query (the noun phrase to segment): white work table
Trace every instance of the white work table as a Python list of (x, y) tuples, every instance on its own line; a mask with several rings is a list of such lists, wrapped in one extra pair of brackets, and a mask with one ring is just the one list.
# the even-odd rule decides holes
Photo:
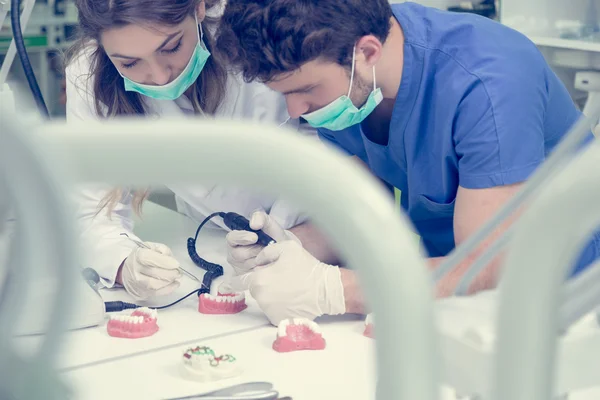
[[(158, 311), (159, 330), (154, 336), (138, 339), (122, 339), (108, 336), (105, 322), (99, 326), (68, 332), (65, 336), (58, 366), (65, 383), (72, 391), (73, 399), (89, 400), (120, 399), (169, 399), (200, 394), (245, 382), (271, 382), (282, 398), (288, 396), (294, 400), (375, 399), (376, 375), (375, 340), (363, 336), (364, 322), (361, 316), (325, 317), (316, 320), (327, 343), (325, 350), (278, 353), (271, 348), (278, 329), (270, 324), (253, 299), (247, 296), (248, 309), (234, 315), (207, 315), (197, 312), (198, 298), (194, 295), (170, 308)], [(149, 203), (145, 207), (144, 221), (136, 225), (136, 232), (142, 240), (160, 242), (168, 245), (185, 269), (202, 277), (202, 272), (189, 259), (186, 246), (187, 238), (195, 234), (198, 225), (186, 217), (168, 209)], [(180, 373), (183, 354), (189, 347), (210, 346), (218, 354), (232, 354), (244, 369), (240, 376), (213, 382), (196, 382), (185, 379)], [(460, 335), (467, 326), (475, 326), (480, 314), (488, 314), (482, 300), (467, 306), (467, 299), (454, 299), (437, 309), (442, 325)], [(226, 275), (231, 273), (225, 261), (225, 233), (219, 230), (205, 228), (200, 234), (197, 244), (198, 253), (204, 258), (224, 266)], [(184, 276), (177, 292), (150, 305), (167, 304), (198, 287), (198, 283)], [(19, 349), (25, 351), (37, 348), (40, 337), (18, 337), (15, 342)], [(104, 299), (132, 301), (123, 289), (100, 290)], [(589, 400), (598, 398), (599, 389), (592, 389), (569, 396), (569, 400)], [(456, 400), (457, 396), (452, 389), (441, 387), (440, 400)], [(461, 364), (467, 374), (470, 366)], [(470, 308), (470, 319), (466, 313)]]
[[(247, 295), (248, 309), (234, 315), (207, 315), (197, 312), (198, 298), (193, 295), (171, 308), (158, 311), (159, 331), (151, 337), (136, 339), (113, 338), (107, 334), (106, 324), (67, 333), (58, 364), (66, 383), (73, 389), (74, 399), (161, 399), (197, 394), (244, 382), (263, 381), (272, 382), (282, 397), (289, 396), (295, 399), (374, 399), (375, 387), (374, 341), (362, 335), (364, 324), (362, 317), (348, 316), (317, 320), (328, 344), (324, 350), (277, 353), (271, 348), (277, 329), (271, 325), (253, 300)], [(136, 233), (143, 240), (166, 243), (185, 269), (202, 279), (202, 271), (192, 263), (187, 254), (186, 241), (195, 234), (198, 225), (186, 217), (165, 208), (149, 203), (144, 208), (143, 222), (136, 225)], [(241, 376), (212, 383), (200, 383), (186, 380), (178, 374), (183, 352), (188, 348), (206, 344), (219, 353), (233, 354), (245, 369)], [(226, 276), (231, 272), (226, 264), (224, 231), (204, 228), (200, 233), (196, 248), (201, 257), (224, 266)], [(181, 286), (176, 293), (151, 305), (167, 304), (198, 287), (198, 283), (184, 276)], [(100, 291), (105, 300), (132, 301), (123, 289), (104, 290)], [(20, 337), (15, 341), (21, 349), (35, 348), (40, 337)]]
[[(65, 371), (125, 357), (179, 343), (184, 343), (248, 330), (267, 325), (268, 321), (251, 297), (247, 299), (248, 308), (241, 313), (234, 315), (206, 315), (198, 312), (198, 298), (195, 294), (171, 307), (158, 312), (160, 329), (156, 334), (150, 337), (133, 340), (113, 338), (107, 334), (106, 324), (94, 327), (72, 331), (66, 334), (64, 347), (59, 360), (59, 367)], [(135, 230), (142, 240), (164, 243), (170, 247), (183, 268), (192, 273), (202, 280), (203, 271), (192, 262), (188, 255), (186, 245), (188, 237), (193, 237), (198, 225), (185, 216), (163, 207), (149, 203), (144, 206), (143, 223), (138, 223)], [(222, 230), (203, 228), (197, 243), (197, 252), (206, 259), (224, 266), (226, 275), (230, 273), (229, 266), (225, 264), (225, 234)], [(181, 285), (173, 294), (151, 302), (137, 304), (155, 306), (169, 304), (201, 286), (193, 280), (184, 275), (181, 279)], [(117, 300), (135, 302), (122, 288), (100, 289), (104, 301)], [(24, 349), (34, 349), (39, 341), (39, 336), (19, 337), (15, 343)], [(129, 314), (134, 310), (126, 310), (122, 313)]]
[[(375, 399), (375, 382), (374, 341), (362, 335), (363, 322), (352, 318), (345, 318), (344, 322), (339, 320), (319, 323), (328, 346), (323, 350), (278, 353), (271, 348), (277, 329), (271, 325), (242, 333), (236, 333), (212, 339), (194, 341), (188, 345), (181, 343), (162, 349), (131, 357), (73, 370), (65, 374), (65, 378), (72, 384), (75, 398), (100, 400), (107, 399), (163, 399), (193, 395), (244, 382), (265, 381), (273, 383), (280, 396), (289, 396), (295, 400), (312, 399)], [(196, 344), (209, 346), (218, 354), (232, 354), (240, 363), (245, 371), (238, 377), (211, 383), (194, 382), (184, 379), (180, 374), (182, 355), (186, 348)]]

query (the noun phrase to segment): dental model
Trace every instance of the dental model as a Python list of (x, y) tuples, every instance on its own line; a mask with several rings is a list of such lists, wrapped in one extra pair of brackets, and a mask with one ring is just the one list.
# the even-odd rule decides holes
[(222, 284), (218, 286), (217, 293), (212, 294), (204, 293), (199, 296), (198, 312), (205, 314), (235, 314), (247, 309), (244, 292), (236, 292), (232, 291), (228, 284)]
[(295, 318), (293, 319), (286, 319), (280, 322), (278, 328), (277, 337), (272, 346), (275, 351), (282, 352), (288, 352), (302, 350), (321, 350), (325, 348), (326, 344), (325, 340), (322, 336), (320, 329), (316, 323), (308, 319), (302, 318)]
[(365, 336), (370, 338), (374, 338), (374, 319), (371, 313), (366, 316), (365, 323), (365, 328), (363, 334)]
[(151, 336), (157, 332), (159, 328), (157, 324), (157, 311), (146, 307), (136, 309), (131, 315), (111, 315), (107, 327), (107, 331), (110, 336), (124, 338), (139, 338)]
[(205, 346), (199, 346), (186, 350), (183, 355), (183, 365), (182, 372), (185, 378), (203, 382), (212, 381), (234, 377), (241, 374), (242, 370), (234, 356), (227, 354), (216, 356), (212, 348)]

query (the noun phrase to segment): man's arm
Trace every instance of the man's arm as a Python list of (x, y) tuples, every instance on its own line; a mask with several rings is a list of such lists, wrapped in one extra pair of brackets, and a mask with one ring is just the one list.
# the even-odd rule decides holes
[(325, 263), (338, 265), (341, 263), (337, 252), (332, 248), (325, 235), (314, 225), (309, 222), (305, 222), (290, 229), (291, 232), (301, 241), (303, 248), (319, 260)]
[[(340, 265), (344, 263), (338, 252), (332, 248), (330, 243), (325, 235), (314, 225), (309, 222), (307, 222), (288, 229), (296, 235), (301, 242), (304, 248), (317, 259), (325, 263), (335, 265)], [(361, 166), (371, 173), (369, 168), (361, 159), (356, 156), (351, 156), (350, 159), (354, 162)], [(382, 181), (382, 182), (387, 188), (389, 185)], [(376, 179), (380, 179), (374, 175), (373, 175)], [(390, 195), (394, 195), (392, 190)]]
[[(469, 236), (473, 234), (493, 216), (497, 213), (502, 206), (520, 189), (522, 184), (509, 185), (484, 189), (466, 189), (459, 186), (455, 204), (454, 227), (455, 241), (457, 246), (466, 240)], [(435, 286), (437, 297), (446, 297), (453, 294), (457, 284), (476, 259), (504, 232), (515, 219), (515, 214), (499, 227), (485, 240), (468, 257)], [(359, 286), (356, 272), (342, 268), (342, 279), (347, 312), (362, 314), (367, 312), (363, 294)], [(475, 280), (469, 289), (470, 293), (493, 288), (496, 284), (502, 257), (501, 253), (493, 261), (489, 263), (483, 271)], [(437, 257), (427, 259), (431, 271), (436, 270), (446, 257)]]

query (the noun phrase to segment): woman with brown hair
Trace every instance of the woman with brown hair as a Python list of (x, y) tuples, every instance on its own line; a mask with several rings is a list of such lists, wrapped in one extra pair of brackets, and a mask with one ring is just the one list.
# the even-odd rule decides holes
[[(206, 15), (220, 5), (218, 0), (76, 0), (79, 16), (80, 40), (69, 53), (66, 68), (67, 120), (84, 120), (139, 115), (158, 117), (186, 115), (246, 119), (281, 124), (289, 119), (284, 98), (262, 84), (244, 82), (241, 76), (227, 70), (214, 51), (212, 33), (218, 20)], [(78, 192), (79, 209), (86, 265), (97, 270), (106, 288), (120, 283), (137, 300), (169, 294), (179, 286), (179, 265), (166, 245), (146, 242), (149, 248), (140, 248), (123, 234), (138, 240), (132, 232), (132, 212), (139, 212), (148, 192), (101, 186), (88, 186)], [(286, 228), (294, 227), (304, 220), (303, 216), (280, 199), (267, 198), (242, 188), (214, 186), (169, 187), (175, 193), (179, 210), (198, 221), (215, 211), (234, 211), (248, 217), (257, 209), (265, 210)], [(299, 128), (298, 119), (287, 123)]]

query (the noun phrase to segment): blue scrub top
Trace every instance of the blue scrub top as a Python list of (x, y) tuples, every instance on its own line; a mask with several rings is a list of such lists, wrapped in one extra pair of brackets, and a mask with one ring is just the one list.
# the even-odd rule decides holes
[[(388, 144), (383, 145), (370, 141), (360, 124), (342, 131), (318, 130), (321, 138), (362, 159), (378, 177), (402, 191), (401, 204), (421, 236), (424, 246), (431, 257), (446, 256), (455, 246), (453, 228), (454, 205), (458, 187), (477, 189), (520, 183), (528, 178), (581, 116), (564, 85), (550, 68), (534, 44), (520, 33), (489, 19), (472, 14), (452, 13), (411, 3), (392, 4), (393, 12), (405, 35), (403, 73), (390, 124)], [(576, 267), (577, 272), (598, 256), (600, 240), (598, 235), (585, 251)]]

